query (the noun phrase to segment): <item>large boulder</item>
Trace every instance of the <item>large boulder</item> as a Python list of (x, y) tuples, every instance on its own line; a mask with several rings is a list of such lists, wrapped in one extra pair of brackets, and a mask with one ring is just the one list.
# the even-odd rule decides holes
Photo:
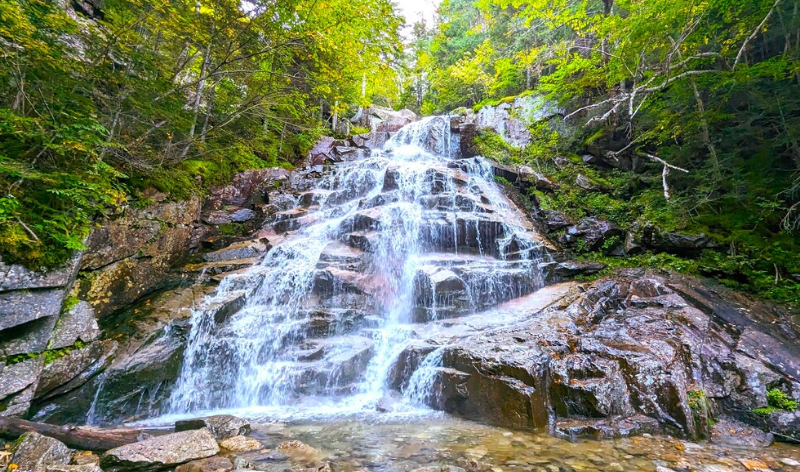
[[(567, 228), (564, 234), (559, 237), (559, 242), (566, 246), (588, 251), (594, 251), (600, 249), (611, 249), (602, 247), (608, 243), (616, 245), (622, 245), (621, 238), (623, 234), (622, 230), (614, 223), (603, 219), (591, 217), (587, 217), (580, 220), (574, 225)], [(611, 240), (616, 237), (616, 242)]]
[(218, 454), (220, 450), (215, 438), (209, 430), (205, 429), (181, 432), (155, 437), (109, 450), (101, 456), (101, 466), (105, 472), (121, 472), (154, 471), (171, 468), (195, 460), (208, 458)]
[(382, 149), (389, 140), (390, 134), (386, 132), (380, 132), (376, 131), (371, 133), (352, 136), (351, 140), (353, 145), (358, 148), (373, 150), (377, 150)]
[(439, 325), (435, 336), (423, 344), (412, 345), (400, 355), (390, 377), (390, 385), (431, 406), (476, 420), (512, 427), (550, 426), (569, 435), (611, 436), (659, 432), (691, 438), (714, 437), (719, 441), (765, 443), (771, 439), (753, 430), (732, 426), (738, 433), (726, 439), (718, 428), (716, 433), (709, 431), (710, 418), (728, 416), (771, 431), (778, 437), (797, 438), (800, 413), (775, 409), (766, 414), (748, 413), (767, 404), (767, 390), (780, 388), (791, 398), (800, 398), (800, 350), (793, 341), (800, 335), (789, 316), (774, 308), (696, 278), (654, 275), (643, 270), (625, 271), (535, 307), (519, 307), (514, 327)]
[(24, 434), (18, 441), (10, 462), (18, 466), (17, 472), (46, 472), (51, 466), (66, 466), (71, 460), (72, 452), (66, 445), (55, 439), (44, 436), (33, 432)]

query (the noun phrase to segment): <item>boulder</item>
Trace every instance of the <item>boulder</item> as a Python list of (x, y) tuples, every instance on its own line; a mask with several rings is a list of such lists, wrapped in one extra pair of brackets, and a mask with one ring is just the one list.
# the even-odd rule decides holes
[(358, 148), (374, 150), (382, 149), (389, 139), (391, 135), (387, 132), (375, 132), (366, 134), (356, 135), (351, 138), (353, 145)]
[(33, 432), (22, 435), (18, 441), (10, 462), (18, 465), (17, 472), (46, 472), (50, 467), (59, 466), (66, 466), (70, 461), (72, 453), (70, 449), (59, 441)]
[(460, 135), (460, 147), (459, 149), (461, 158), (472, 158), (478, 156), (479, 152), (477, 147), (476, 138), (480, 135), (478, 125), (469, 123), (461, 126)]
[(101, 466), (105, 472), (154, 471), (171, 468), (194, 460), (207, 458), (218, 454), (220, 449), (212, 433), (207, 428), (197, 430), (180, 432), (161, 436), (153, 437), (143, 441), (119, 447), (108, 451), (101, 456)]
[(193, 461), (179, 466), (175, 468), (175, 472), (230, 472), (235, 469), (234, 464), (229, 457), (215, 456), (210, 458)]
[(219, 442), (221, 449), (232, 452), (247, 452), (257, 450), (263, 448), (262, 444), (258, 440), (244, 436), (237, 436), (225, 439)]
[(650, 228), (645, 230), (643, 241), (646, 245), (652, 249), (678, 255), (691, 256), (697, 256), (704, 250), (718, 247), (718, 243), (712, 238), (703, 233), (694, 234), (690, 234), (675, 232), (661, 232), (654, 228)]
[(565, 213), (554, 210), (540, 210), (536, 216), (537, 219), (543, 223), (548, 232), (555, 232), (568, 227), (574, 224), (574, 221), (568, 217)]
[(221, 440), (249, 434), (250, 430), (250, 423), (246, 420), (230, 415), (218, 415), (209, 417), (188, 420), (184, 420), (176, 422), (175, 427), (175, 431), (187, 431), (207, 428), (217, 440)]
[(598, 250), (608, 241), (612, 238), (619, 238), (624, 234), (617, 225), (609, 221), (597, 218), (590, 217), (579, 220), (577, 224), (568, 228), (565, 234), (560, 237), (560, 242), (567, 246), (576, 247), (590, 251)]
[(314, 146), (309, 153), (307, 157), (307, 165), (314, 166), (328, 163), (334, 159), (334, 151), (335, 139), (324, 135)]

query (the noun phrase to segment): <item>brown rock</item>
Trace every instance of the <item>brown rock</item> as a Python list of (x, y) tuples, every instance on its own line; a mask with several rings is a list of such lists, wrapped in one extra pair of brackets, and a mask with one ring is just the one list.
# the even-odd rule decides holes
[(210, 458), (193, 461), (179, 466), (175, 470), (175, 472), (229, 472), (233, 470), (234, 466), (230, 458), (219, 456), (210, 457)]
[(258, 440), (244, 436), (236, 436), (222, 440), (219, 444), (222, 449), (233, 452), (247, 452), (260, 449), (263, 447), (261, 443)]

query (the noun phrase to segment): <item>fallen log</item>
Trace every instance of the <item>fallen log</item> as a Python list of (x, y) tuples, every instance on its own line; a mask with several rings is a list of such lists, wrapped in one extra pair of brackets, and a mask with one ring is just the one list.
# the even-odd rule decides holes
[(128, 444), (137, 442), (150, 436), (151, 431), (134, 428), (122, 428), (108, 429), (85, 426), (74, 426), (68, 425), (62, 426), (28, 421), (19, 419), (0, 417), (0, 437), (14, 439), (28, 432), (35, 432), (45, 436), (57, 439), (69, 447), (75, 449), (94, 451), (104, 451)]

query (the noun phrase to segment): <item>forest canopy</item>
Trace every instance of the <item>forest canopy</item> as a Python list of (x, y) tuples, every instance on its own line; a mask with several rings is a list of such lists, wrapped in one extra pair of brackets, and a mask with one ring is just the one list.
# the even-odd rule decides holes
[[(57, 265), (82, 245), (94, 219), (124, 202), (143, 203), (138, 191), (151, 186), (179, 198), (211, 184), (225, 182), (234, 171), (285, 164), (306, 151), (320, 135), (323, 118), (337, 107), (367, 104), (373, 100), (389, 101), (397, 92), (393, 64), (402, 50), (397, 31), (402, 22), (389, 0), (248, 0), (175, 1), (171, 0), (87, 1), (0, 0), (0, 251), (7, 262), (21, 262), (34, 267)], [(369, 76), (367, 94), (362, 94), (362, 79)]]
[(425, 113), (447, 112), (462, 107), (475, 108), (511, 101), (514, 96), (534, 93), (555, 102), (566, 111), (559, 119), (576, 134), (552, 134), (564, 126), (534, 127), (535, 143), (526, 150), (507, 152), (515, 162), (546, 170), (554, 155), (590, 153), (614, 168), (622, 161), (633, 162), (623, 173), (605, 173), (613, 182), (613, 195), (578, 196), (563, 190), (551, 195), (535, 195), (542, 203), (566, 212), (592, 213), (615, 218), (623, 227), (658, 222), (666, 228), (713, 235), (729, 251), (709, 253), (708, 271), (746, 279), (763, 278), (762, 292), (788, 278), (787, 286), (797, 298), (799, 275), (797, 236), (800, 224), (800, 3), (796, 0), (443, 0), (436, 26), (415, 25), (402, 104)]

